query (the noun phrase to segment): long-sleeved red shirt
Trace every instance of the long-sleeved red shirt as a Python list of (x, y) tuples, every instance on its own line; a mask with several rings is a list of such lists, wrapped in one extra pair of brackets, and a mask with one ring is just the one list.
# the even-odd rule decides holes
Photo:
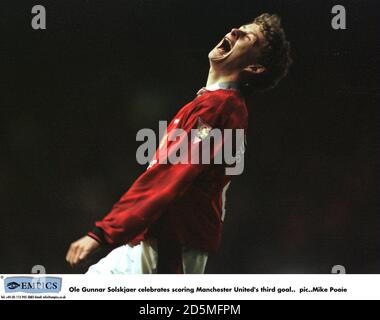
[[(140, 176), (130, 188), (113, 207), (111, 211), (103, 220), (96, 222), (96, 228), (89, 235), (101, 242), (105, 242), (112, 245), (137, 244), (143, 239), (151, 236), (163, 238), (170, 241), (174, 241), (192, 248), (212, 252), (216, 251), (220, 245), (223, 220), (223, 204), (224, 190), (229, 184), (232, 177), (225, 174), (225, 165), (211, 164), (165, 164), (155, 163), (144, 173)], [(190, 134), (190, 130), (199, 128), (200, 122), (211, 128), (226, 129), (248, 129), (248, 113), (243, 96), (238, 90), (220, 89), (213, 91), (207, 91), (183, 107), (166, 129), (169, 136), (173, 129), (180, 128)], [(168, 153), (172, 152), (174, 142), (167, 141)], [(189, 142), (189, 153), (194, 146), (194, 142)], [(223, 146), (215, 144), (214, 148), (219, 149)]]

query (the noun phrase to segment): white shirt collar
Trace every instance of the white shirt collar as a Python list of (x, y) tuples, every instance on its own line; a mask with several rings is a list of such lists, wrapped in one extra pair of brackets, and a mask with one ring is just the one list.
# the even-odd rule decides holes
[(222, 89), (225, 90), (239, 90), (239, 84), (235, 82), (223, 82), (219, 83), (215, 83), (204, 88), (208, 91), (214, 91)]

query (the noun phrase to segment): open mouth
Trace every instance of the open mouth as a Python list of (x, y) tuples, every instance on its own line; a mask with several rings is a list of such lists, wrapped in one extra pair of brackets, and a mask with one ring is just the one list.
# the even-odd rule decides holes
[(229, 39), (228, 38), (224, 38), (221, 43), (217, 48), (223, 56), (224, 55), (228, 54), (231, 51), (232, 47), (232, 45)]

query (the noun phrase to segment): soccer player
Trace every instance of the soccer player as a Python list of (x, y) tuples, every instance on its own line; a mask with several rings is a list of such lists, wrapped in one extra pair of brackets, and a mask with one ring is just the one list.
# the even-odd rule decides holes
[[(231, 30), (208, 55), (210, 66), (206, 87), (199, 90), (195, 99), (183, 107), (168, 126), (166, 135), (147, 171), (143, 173), (114, 206), (109, 214), (103, 220), (96, 222), (94, 229), (82, 238), (71, 244), (65, 259), (73, 266), (84, 260), (101, 245), (112, 245), (118, 248), (90, 268), (88, 273), (114, 273), (127, 274), (150, 273), (204, 273), (209, 253), (216, 251), (220, 245), (222, 228), (225, 211), (225, 195), (232, 177), (226, 174), (225, 165), (194, 163), (165, 164), (160, 162), (158, 157), (164, 144), (170, 155), (176, 143), (169, 138), (174, 129), (181, 129), (188, 133), (192, 130), (197, 130), (197, 135), (191, 142), (188, 150), (192, 151), (198, 143), (206, 139), (213, 129), (248, 129), (248, 114), (244, 97), (254, 90), (264, 90), (272, 88), (286, 75), (291, 62), (289, 45), (278, 15), (262, 14), (252, 22)], [(224, 139), (221, 144), (215, 143), (214, 148), (219, 149), (223, 147)]]

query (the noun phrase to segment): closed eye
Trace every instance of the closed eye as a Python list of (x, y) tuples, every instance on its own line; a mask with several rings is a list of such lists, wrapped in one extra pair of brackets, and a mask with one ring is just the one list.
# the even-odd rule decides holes
[(246, 37), (250, 40), (253, 40), (254, 38), (254, 34), (252, 33), (246, 33), (245, 36)]
[(250, 40), (252, 41), (254, 39), (255, 35), (253, 32), (248, 32), (246, 31), (247, 27), (248, 26), (244, 25), (239, 28), (244, 34), (244, 37), (246, 37)]

